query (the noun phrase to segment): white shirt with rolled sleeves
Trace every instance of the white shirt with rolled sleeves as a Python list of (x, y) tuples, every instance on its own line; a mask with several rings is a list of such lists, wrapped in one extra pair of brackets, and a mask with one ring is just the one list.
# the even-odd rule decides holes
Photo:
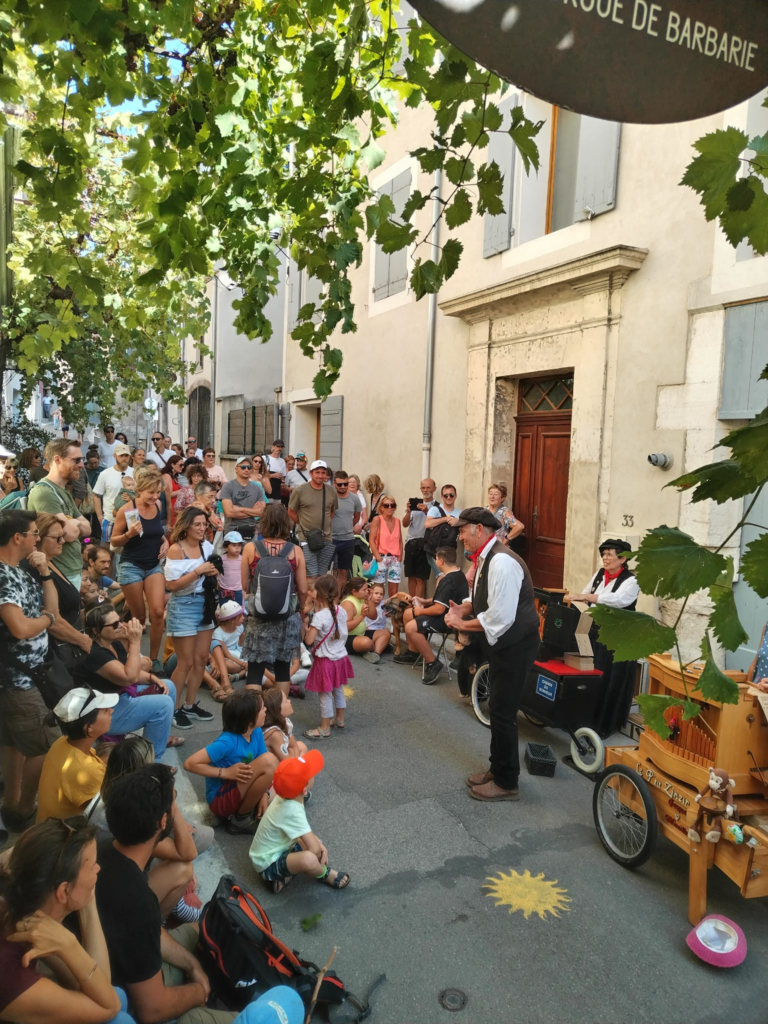
[[(488, 610), (475, 615), (483, 627), (489, 645), (493, 646), (512, 625), (516, 618), (520, 592), (524, 578), (523, 570), (516, 559), (501, 555), (492, 560), (488, 569)], [(497, 539), (494, 533), (478, 556), (475, 578), (475, 584), (481, 572), (485, 571), (484, 563), (486, 556)], [(472, 596), (466, 598), (464, 603), (471, 603)]]
[[(611, 580), (606, 584), (604, 578), (594, 592), (598, 599), (596, 603), (607, 606), (620, 609), (627, 608), (637, 601), (640, 591), (638, 581), (634, 575), (624, 580), (618, 588), (614, 591), (615, 580)], [(587, 594), (592, 592), (594, 575), (580, 593)]]

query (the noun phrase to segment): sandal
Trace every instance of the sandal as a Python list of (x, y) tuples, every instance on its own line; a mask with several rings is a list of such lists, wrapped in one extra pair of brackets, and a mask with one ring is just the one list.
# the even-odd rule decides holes
[(231, 687), (220, 686), (217, 690), (213, 691), (212, 696), (215, 701), (222, 704), (230, 694), (231, 695), (235, 690)]
[(292, 875), (285, 876), (287, 877), (271, 880), (270, 885), (271, 889), (274, 894), (278, 894), (294, 880)]
[(304, 730), (303, 737), (316, 740), (323, 738), (328, 738), (331, 734), (330, 728), (326, 731), (322, 731), (318, 726), (317, 728)]
[(330, 721), (331, 727), (336, 728), (342, 730), (346, 727), (344, 722), (339, 722), (334, 719)]
[(336, 871), (336, 876), (333, 881), (329, 881), (329, 876), (332, 869), (328, 868), (325, 875), (320, 879), (317, 880), (335, 889), (342, 889), (346, 888), (350, 881), (350, 877), (349, 873), (338, 871)]
[(184, 738), (182, 737), (171, 735), (168, 739), (166, 746), (169, 747), (179, 747), (184, 744)]

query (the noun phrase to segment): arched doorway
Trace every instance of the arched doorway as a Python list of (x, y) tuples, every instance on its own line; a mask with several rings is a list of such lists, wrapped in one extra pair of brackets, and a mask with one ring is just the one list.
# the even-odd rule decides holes
[(193, 436), (197, 438), (198, 446), (202, 448), (210, 445), (210, 417), (211, 391), (209, 387), (203, 386), (198, 386), (190, 393), (188, 401), (189, 417), (189, 424), (187, 436)]

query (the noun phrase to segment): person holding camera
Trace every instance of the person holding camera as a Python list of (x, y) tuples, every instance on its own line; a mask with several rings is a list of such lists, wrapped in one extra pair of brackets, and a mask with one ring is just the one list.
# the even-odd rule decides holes
[(434, 505), (435, 481), (430, 478), (425, 478), (420, 485), (421, 498), (410, 498), (407, 509), (403, 517), (402, 524), (407, 530), (404, 552), (404, 572), (408, 582), (408, 591), (411, 597), (423, 597), (426, 589), (426, 582), (429, 578), (431, 569), (424, 546), (427, 514)]

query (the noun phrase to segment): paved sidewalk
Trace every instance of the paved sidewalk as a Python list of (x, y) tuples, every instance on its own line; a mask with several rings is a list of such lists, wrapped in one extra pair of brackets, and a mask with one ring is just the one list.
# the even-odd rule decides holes
[[(232, 837), (220, 828), (213, 848), (199, 860), (200, 895), (207, 899), (224, 869), (247, 881), (264, 904), (280, 937), (307, 957), (324, 964), (334, 944), (340, 948), (333, 966), (351, 990), (360, 995), (382, 971), (388, 977), (375, 996), (371, 1024), (716, 1024), (765, 1024), (765, 965), (768, 931), (765, 900), (742, 900), (735, 886), (716, 870), (709, 877), (709, 910), (734, 918), (745, 931), (751, 952), (742, 967), (726, 972), (702, 964), (687, 950), (687, 863), (682, 852), (662, 838), (653, 859), (636, 873), (620, 868), (603, 852), (592, 822), (592, 783), (559, 762), (554, 779), (521, 776), (521, 802), (489, 805), (470, 800), (463, 778), (487, 762), (489, 736), (445, 675), (435, 687), (422, 686), (418, 672), (385, 659), (376, 667), (356, 658), (345, 731), (319, 744), (327, 760), (307, 812), (313, 828), (329, 848), (331, 865), (350, 872), (353, 882), (339, 893), (300, 877), (279, 897), (268, 892), (249, 864), (247, 837)], [(206, 819), (203, 779), (178, 773), (178, 789), (186, 814)], [(204, 702), (218, 714), (214, 724), (185, 731), (186, 745), (171, 753), (183, 758), (218, 735), (219, 707), (206, 696)], [(520, 718), (521, 741), (545, 739), (560, 756), (568, 752), (565, 734), (532, 727)], [(502, 873), (508, 877), (505, 892), (529, 910), (497, 906), (485, 885)], [(317, 697), (294, 702), (297, 735), (318, 720)], [(463, 1013), (448, 1013), (437, 1000), (445, 988), (460, 988), (469, 998)], [(321, 913), (320, 924), (305, 934), (300, 920)]]

